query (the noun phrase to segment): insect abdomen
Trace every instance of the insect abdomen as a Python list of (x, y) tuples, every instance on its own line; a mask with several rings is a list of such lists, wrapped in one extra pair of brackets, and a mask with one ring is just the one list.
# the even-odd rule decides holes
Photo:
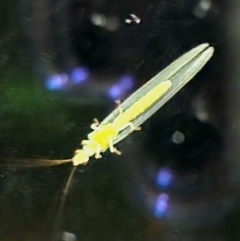
[(169, 80), (165, 81), (164, 81), (160, 84), (147, 93), (147, 94), (140, 99), (128, 109), (127, 110), (122, 113), (124, 114), (119, 115), (114, 122), (114, 124), (120, 126), (132, 121), (133, 120), (137, 117), (141, 115), (144, 111), (150, 107), (164, 94), (165, 94), (172, 85), (172, 82)]

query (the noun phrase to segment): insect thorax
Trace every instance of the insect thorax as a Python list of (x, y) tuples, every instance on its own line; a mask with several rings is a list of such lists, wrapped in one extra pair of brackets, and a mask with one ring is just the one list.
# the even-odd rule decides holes
[(101, 150), (104, 150), (108, 148), (111, 140), (115, 139), (118, 134), (118, 132), (114, 125), (112, 124), (108, 124), (106, 125), (101, 127), (97, 130), (95, 130), (88, 135), (88, 139), (92, 141), (96, 142), (101, 146)]

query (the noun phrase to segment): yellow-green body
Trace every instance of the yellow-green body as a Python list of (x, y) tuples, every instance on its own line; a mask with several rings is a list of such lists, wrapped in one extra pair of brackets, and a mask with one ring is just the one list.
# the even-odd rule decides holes
[(92, 124), (91, 127), (93, 130), (88, 136), (88, 140), (82, 141), (82, 149), (77, 150), (74, 157), (72, 159), (74, 165), (86, 164), (91, 156), (95, 156), (96, 159), (101, 158), (101, 153), (105, 152), (108, 148), (112, 153), (121, 154), (113, 145), (122, 140), (145, 121), (170, 99), (186, 84), (199, 72), (212, 56), (214, 51), (214, 47), (209, 47), (209, 44), (205, 43), (194, 48), (177, 59), (155, 76), (129, 97), (119, 106), (118, 110), (114, 110), (111, 114), (104, 119), (100, 125), (96, 124)]
[(166, 80), (161, 83), (136, 102), (128, 109), (121, 114), (114, 120), (113, 125), (117, 128), (121, 130), (123, 130), (120, 128), (126, 126), (126, 124), (130, 122), (145, 112), (145, 110), (152, 106), (157, 100), (161, 98), (162, 95), (168, 91), (168, 90), (172, 85), (171, 81), (170, 80)]

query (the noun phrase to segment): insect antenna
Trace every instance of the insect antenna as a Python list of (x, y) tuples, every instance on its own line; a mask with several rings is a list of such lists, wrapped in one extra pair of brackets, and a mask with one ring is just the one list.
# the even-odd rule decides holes
[(60, 240), (60, 236), (59, 229), (60, 231), (61, 220), (64, 208), (66, 202), (66, 198), (68, 193), (71, 182), (74, 176), (75, 172), (77, 168), (75, 165), (71, 171), (71, 172), (68, 179), (64, 189), (63, 191), (62, 198), (56, 217), (55, 224), (53, 230), (53, 232), (52, 241), (56, 241)]
[(26, 168), (43, 167), (50, 167), (59, 165), (67, 163), (72, 162), (72, 159), (59, 160), (41, 159), (14, 159), (2, 158), (0, 159), (4, 162), (0, 163), (0, 166), (4, 167), (21, 168)]

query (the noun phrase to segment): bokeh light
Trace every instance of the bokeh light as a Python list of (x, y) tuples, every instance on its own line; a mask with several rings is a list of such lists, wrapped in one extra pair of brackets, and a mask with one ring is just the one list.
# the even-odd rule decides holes
[(115, 100), (116, 99), (120, 98), (123, 94), (127, 92), (132, 88), (133, 84), (134, 81), (132, 76), (128, 75), (123, 75), (125, 76), (120, 77), (117, 83), (112, 86), (109, 90), (108, 94), (110, 98)]
[(85, 81), (89, 78), (89, 72), (87, 68), (82, 67), (78, 67), (78, 68), (73, 69), (70, 75), (71, 81), (71, 82), (75, 84), (79, 84)]
[(57, 74), (50, 76), (51, 77), (47, 79), (46, 84), (46, 88), (49, 90), (59, 90), (61, 89), (68, 83), (69, 79), (68, 75), (63, 73), (61, 74)]
[(165, 193), (161, 193), (157, 198), (155, 205), (155, 208), (154, 213), (157, 218), (160, 218), (164, 216), (166, 211), (168, 207), (169, 196)]
[(171, 182), (172, 178), (172, 173), (170, 168), (166, 167), (163, 168), (159, 170), (161, 171), (158, 172), (157, 179), (157, 186), (163, 188), (161, 187), (165, 188), (168, 187)]

